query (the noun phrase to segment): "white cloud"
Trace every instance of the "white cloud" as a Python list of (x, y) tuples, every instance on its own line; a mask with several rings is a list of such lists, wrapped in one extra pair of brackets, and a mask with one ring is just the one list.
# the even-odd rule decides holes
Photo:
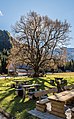
[(3, 16), (3, 14), (0, 10), (0, 16)]

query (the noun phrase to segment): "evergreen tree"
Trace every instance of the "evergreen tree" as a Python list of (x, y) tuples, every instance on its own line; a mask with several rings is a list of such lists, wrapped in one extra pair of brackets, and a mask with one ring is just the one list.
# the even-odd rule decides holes
[(7, 72), (7, 68), (6, 70), (7, 63), (6, 63), (8, 55), (9, 55), (9, 52), (8, 51), (4, 49), (3, 52), (0, 53), (1, 63), (1, 73), (5, 73), (6, 75)]

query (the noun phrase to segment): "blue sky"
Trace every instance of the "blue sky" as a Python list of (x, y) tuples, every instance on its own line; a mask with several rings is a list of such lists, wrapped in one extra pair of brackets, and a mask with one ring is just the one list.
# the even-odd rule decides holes
[(31, 10), (32, 11), (34, 11), (41, 15), (47, 15), (50, 17), (48, 18), (54, 19), (52, 20), (58, 19), (62, 21), (67, 20), (71, 25), (72, 26), (70, 30), (71, 30), (70, 36), (72, 37), (72, 40), (70, 40), (70, 45), (67, 47), (73, 47), (74, 49), (74, 0), (0, 0), (0, 29), (4, 30), (8, 30), (11, 34), (12, 33), (11, 26), (11, 25), (15, 25), (16, 21), (18, 21), (20, 18), (20, 16), (25, 15)]

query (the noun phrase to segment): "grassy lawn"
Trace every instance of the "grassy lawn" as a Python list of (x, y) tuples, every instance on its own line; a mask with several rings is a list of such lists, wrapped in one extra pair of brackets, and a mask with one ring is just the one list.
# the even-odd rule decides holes
[(27, 95), (25, 99), (23, 102), (22, 98), (16, 96), (15, 91), (15, 89), (13, 88), (11, 88), (11, 84), (13, 83), (13, 80), (17, 79), (26, 80), (31, 79), (31, 84), (34, 83), (40, 83), (41, 85), (40, 89), (41, 87), (41, 89), (45, 89), (51, 86), (49, 83), (50, 78), (51, 79), (54, 79), (56, 77), (64, 77), (62, 78), (67, 79), (68, 83), (69, 84), (67, 85), (72, 84), (74, 83), (74, 73), (60, 73), (56, 74), (52, 74), (46, 75), (46, 77), (35, 78), (31, 78), (23, 77), (25, 78), (21, 77), (17, 78), (18, 77), (7, 79), (9, 78), (4, 79), (0, 79), (0, 108), (1, 108), (12, 115), (16, 117), (16, 119), (38, 119), (28, 114), (27, 111), (35, 108), (35, 104), (36, 100), (29, 100), (28, 96)]

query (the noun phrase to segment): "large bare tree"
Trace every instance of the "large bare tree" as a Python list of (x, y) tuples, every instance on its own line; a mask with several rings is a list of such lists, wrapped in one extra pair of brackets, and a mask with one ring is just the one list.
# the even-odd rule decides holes
[[(47, 16), (41, 16), (35, 12), (30, 12), (25, 16), (21, 16), (20, 21), (17, 22), (13, 27), (14, 33), (15, 31), (15, 36), (20, 45), (19, 44), (19, 49), (17, 44), (16, 47), (18, 50), (18, 51), (15, 56), (17, 60), (17, 55), (19, 56), (20, 61), (22, 61), (28, 65), (30, 65), (33, 69), (35, 73), (34, 74), (35, 77), (39, 76), (39, 70), (45, 68), (49, 61), (49, 60), (53, 59), (55, 54), (54, 55), (54, 51), (57, 47), (59, 49), (66, 45), (64, 44), (67, 43), (69, 39), (69, 34), (68, 36), (70, 26), (66, 21), (62, 22), (58, 20), (53, 21)], [(13, 52), (11, 55), (14, 54)], [(16, 50), (15, 51), (16, 53)]]

